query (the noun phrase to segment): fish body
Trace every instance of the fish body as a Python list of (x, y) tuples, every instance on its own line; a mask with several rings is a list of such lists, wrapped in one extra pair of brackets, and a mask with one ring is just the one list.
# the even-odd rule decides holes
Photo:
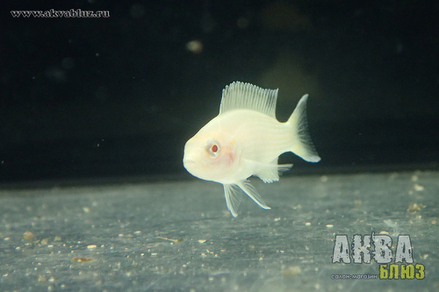
[(248, 83), (233, 82), (223, 90), (219, 115), (206, 124), (197, 134), (187, 141), (184, 151), (183, 165), (193, 175), (203, 180), (212, 181), (223, 184), (224, 188), (227, 207), (233, 216), (237, 217), (237, 210), (241, 201), (241, 192), (245, 193), (261, 207), (265, 209), (271, 209), (264, 202), (256, 190), (247, 179), (252, 175), (257, 176), (267, 184), (279, 180), (279, 172), (288, 170), (292, 164), (278, 165), (278, 156), (286, 152), (292, 152), (310, 162), (318, 162), (320, 158), (315, 150), (307, 131), (306, 110), (306, 103), (308, 95), (303, 96), (288, 121), (284, 123), (277, 121), (275, 112), (278, 90), (263, 89)]

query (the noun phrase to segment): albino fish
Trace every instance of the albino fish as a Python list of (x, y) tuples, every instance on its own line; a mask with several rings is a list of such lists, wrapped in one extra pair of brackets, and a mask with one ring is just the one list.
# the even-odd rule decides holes
[(284, 123), (277, 121), (275, 113), (278, 90), (263, 89), (249, 83), (233, 82), (223, 90), (219, 114), (198, 131), (199, 132), (185, 143), (183, 163), (188, 172), (198, 178), (223, 184), (227, 207), (233, 216), (237, 217), (237, 210), (241, 201), (241, 190), (246, 194), (263, 209), (271, 209), (264, 202), (256, 190), (247, 179), (254, 174), (267, 184), (279, 180), (279, 172), (288, 170), (293, 164), (278, 165), (278, 156), (286, 152), (292, 152), (309, 162), (316, 162), (321, 161), (313, 145), (307, 130), (306, 109), (307, 94), (302, 97), (288, 121)]

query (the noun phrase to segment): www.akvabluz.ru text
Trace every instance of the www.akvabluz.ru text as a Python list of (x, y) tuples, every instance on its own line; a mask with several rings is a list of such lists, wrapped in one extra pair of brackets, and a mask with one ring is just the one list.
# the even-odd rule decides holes
[(84, 11), (80, 9), (73, 9), (62, 11), (64, 10), (56, 10), (52, 9), (44, 11), (22, 10), (14, 11), (10, 11), (11, 15), (15, 18), (23, 17), (24, 18), (31, 18), (29, 17), (38, 18), (110, 18), (110, 11)]

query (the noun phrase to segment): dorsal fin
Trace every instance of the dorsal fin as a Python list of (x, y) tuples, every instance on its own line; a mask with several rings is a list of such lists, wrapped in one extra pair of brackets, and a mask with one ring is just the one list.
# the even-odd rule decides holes
[(222, 93), (222, 99), (220, 107), (220, 114), (235, 109), (247, 109), (260, 112), (272, 117), (275, 118), (276, 103), (277, 99), (278, 89), (274, 90), (264, 89), (249, 83), (234, 82), (227, 86), (226, 86)]

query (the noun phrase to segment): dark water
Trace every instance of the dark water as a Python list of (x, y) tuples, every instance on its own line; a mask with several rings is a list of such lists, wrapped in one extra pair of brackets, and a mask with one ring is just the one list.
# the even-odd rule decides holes
[[(61, 178), (79, 178), (184, 173), (180, 163), (184, 142), (218, 113), (222, 89), (233, 81), (250, 82), (264, 88), (279, 88), (277, 115), (280, 121), (285, 121), (303, 94), (309, 93), (308, 114), (311, 135), (322, 158), (321, 164), (303, 167), (318, 173), (348, 171), (356, 167), (378, 169), (438, 169), (438, 83), (437, 53), (439, 45), (436, 35), (438, 6), (425, 3), (370, 1), (366, 4), (316, 3), (307, 1), (197, 2), (185, 5), (177, 1), (160, 2), (79, 1), (68, 4), (55, 2), (40, 4), (29, 1), (16, 1), (5, 10), (0, 60), (0, 81), (3, 91), (0, 107), (0, 180), (6, 182)], [(110, 11), (110, 18), (70, 18), (12, 17), (8, 10), (52, 10)]]

